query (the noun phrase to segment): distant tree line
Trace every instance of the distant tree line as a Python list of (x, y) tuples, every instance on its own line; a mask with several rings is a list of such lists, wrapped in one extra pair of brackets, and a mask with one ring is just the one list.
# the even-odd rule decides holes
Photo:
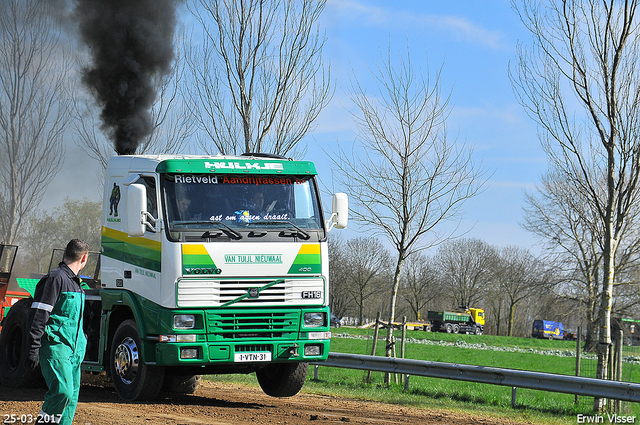
[[(407, 258), (400, 281), (396, 319), (425, 320), (429, 310), (455, 310), (465, 307), (484, 308), (486, 315), (485, 334), (526, 337), (530, 335), (533, 321), (537, 319), (562, 321), (566, 328), (575, 329), (580, 326), (586, 329), (597, 325), (598, 319), (588, 307), (599, 299), (600, 294), (590, 292), (588, 287), (576, 283), (577, 268), (572, 269), (550, 257), (534, 255), (529, 249), (513, 246), (497, 247), (478, 239), (453, 239), (440, 244), (430, 256), (424, 252), (415, 253)], [(347, 239), (332, 233), (329, 240), (330, 280), (330, 305), (332, 313), (339, 317), (357, 318), (359, 325), (373, 320), (380, 311), (384, 320), (388, 320), (388, 307), (393, 279), (395, 261), (392, 252), (376, 237), (358, 237)], [(628, 307), (640, 302), (639, 284), (629, 284), (616, 294), (613, 315), (620, 317), (635, 317)]]

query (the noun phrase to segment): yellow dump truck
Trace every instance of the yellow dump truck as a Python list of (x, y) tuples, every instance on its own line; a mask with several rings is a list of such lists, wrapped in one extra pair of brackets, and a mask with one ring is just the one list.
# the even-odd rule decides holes
[[(428, 311), (427, 320), (410, 321), (406, 323), (407, 329), (412, 330), (418, 330), (453, 333), (462, 333), (482, 335), (484, 331), (485, 319), (485, 313), (483, 309), (479, 308), (466, 308), (459, 311)], [(399, 329), (403, 323), (393, 322), (394, 327)]]
[(482, 335), (484, 330), (485, 318), (485, 313), (483, 309), (477, 308), (468, 308), (463, 311), (429, 311), (427, 317), (431, 325), (433, 331), (438, 331), (450, 333), (464, 333)]

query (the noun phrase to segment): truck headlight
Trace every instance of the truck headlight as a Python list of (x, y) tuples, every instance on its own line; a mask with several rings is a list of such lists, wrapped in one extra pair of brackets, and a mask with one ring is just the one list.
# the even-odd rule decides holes
[(331, 332), (325, 332), (322, 331), (318, 332), (309, 332), (307, 337), (311, 340), (319, 340), (330, 339), (331, 337)]
[(177, 342), (179, 343), (190, 342), (196, 342), (197, 340), (197, 335), (193, 334), (194, 335), (186, 335), (181, 334), (177, 335), (159, 335), (159, 342), (164, 342), (162, 343), (169, 342), (173, 343)]
[(174, 329), (191, 329), (195, 328), (196, 319), (195, 321), (195, 315), (191, 314), (180, 314), (178, 315), (174, 315), (173, 321), (173, 325)]
[(314, 344), (312, 345), (305, 345), (304, 351), (304, 355), (307, 356), (321, 356), (322, 354), (322, 347), (323, 346)]
[(304, 314), (304, 327), (320, 327), (325, 326), (326, 321), (325, 318), (325, 314), (320, 312), (309, 312)]
[(183, 359), (196, 359), (200, 358), (199, 353), (199, 349), (197, 348), (184, 348), (184, 347), (180, 349), (180, 358)]

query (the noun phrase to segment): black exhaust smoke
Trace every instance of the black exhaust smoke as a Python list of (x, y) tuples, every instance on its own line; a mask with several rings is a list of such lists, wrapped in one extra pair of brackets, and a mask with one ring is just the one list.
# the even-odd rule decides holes
[(92, 64), (83, 70), (83, 82), (94, 95), (101, 108), (102, 128), (113, 142), (116, 152), (120, 155), (134, 154), (141, 141), (152, 132), (153, 123), (149, 112), (156, 96), (156, 82), (169, 73), (174, 55), (173, 38), (176, 19), (177, 0), (76, 0), (75, 16), (78, 21), (81, 37), (90, 49)]

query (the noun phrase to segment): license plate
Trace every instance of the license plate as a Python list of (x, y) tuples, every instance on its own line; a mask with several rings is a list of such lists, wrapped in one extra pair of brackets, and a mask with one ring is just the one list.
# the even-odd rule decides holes
[(271, 361), (271, 352), (257, 352), (255, 353), (235, 353), (234, 362), (264, 362)]

